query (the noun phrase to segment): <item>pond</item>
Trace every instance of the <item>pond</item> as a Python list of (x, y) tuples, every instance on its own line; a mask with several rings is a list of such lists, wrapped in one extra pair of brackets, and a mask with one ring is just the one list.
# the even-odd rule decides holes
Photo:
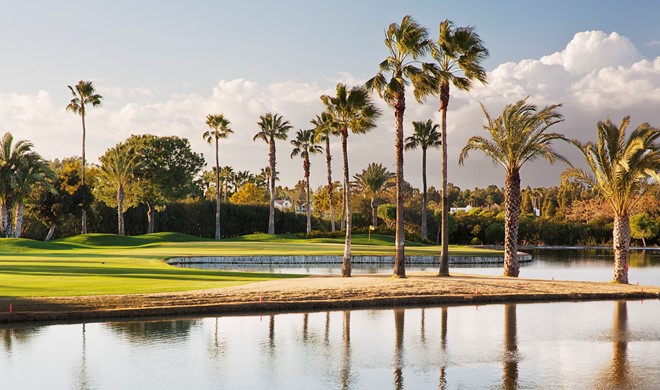
[(208, 318), (166, 319), (138, 322), (118, 322), (7, 327), (1, 328), (0, 376), (3, 389), (204, 389), (211, 388), (244, 389), (425, 389), (486, 388), (525, 389), (627, 388), (642, 389), (657, 388), (660, 371), (660, 328), (658, 324), (660, 300), (491, 305), (321, 312)]
[[(567, 280), (600, 281), (607, 282), (613, 278), (613, 251), (606, 249), (535, 249), (524, 251), (532, 255), (532, 262), (521, 263), (520, 277), (525, 278)], [(629, 283), (634, 284), (660, 286), (660, 250), (631, 250), (630, 254)], [(285, 273), (310, 274), (341, 274), (340, 264), (317, 265), (262, 265), (220, 264), (193, 264), (188, 266), (197, 268)], [(492, 275), (502, 275), (502, 264), (480, 264), (474, 266), (458, 265), (450, 267), (450, 272)], [(353, 264), (353, 274), (376, 273), (392, 273), (393, 265)], [(438, 266), (420, 265), (406, 265), (406, 271), (425, 271), (438, 272)]]

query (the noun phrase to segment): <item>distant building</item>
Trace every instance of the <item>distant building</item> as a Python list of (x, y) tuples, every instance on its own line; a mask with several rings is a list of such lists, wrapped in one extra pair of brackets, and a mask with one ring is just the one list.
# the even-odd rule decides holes
[(464, 212), (468, 212), (474, 208), (470, 205), (469, 205), (465, 207), (451, 207), (450, 209), (450, 213)]
[(285, 211), (291, 209), (292, 205), (292, 203), (291, 201), (287, 199), (282, 199), (284, 200), (275, 200), (274, 203), (275, 208), (280, 209), (278, 210)]

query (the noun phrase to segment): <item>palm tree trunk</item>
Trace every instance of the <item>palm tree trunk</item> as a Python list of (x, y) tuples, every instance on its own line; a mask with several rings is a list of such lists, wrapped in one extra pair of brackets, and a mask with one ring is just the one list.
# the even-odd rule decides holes
[(0, 207), (1, 216), (2, 224), (2, 231), (3, 237), (8, 238), (8, 210), (6, 200), (3, 200), (2, 204)]
[(518, 277), (519, 273), (519, 267), (517, 249), (518, 232), (521, 201), (520, 186), (520, 175), (518, 170), (511, 172), (507, 172), (505, 180), (505, 217), (504, 270), (504, 276), (514, 277)]
[(396, 218), (395, 251), (394, 277), (405, 277), (405, 236), (404, 232), (403, 187), (404, 180), (403, 163), (403, 148), (404, 144), (403, 131), (403, 120), (405, 108), (405, 96), (402, 90), (398, 98), (395, 109), (396, 127), (396, 142), (395, 146), (396, 150)]
[(118, 219), (118, 235), (125, 236), (124, 219), (123, 207), (124, 195), (123, 185), (118, 185), (117, 198), (118, 207), (117, 205)]
[(344, 184), (343, 182), (344, 189), (342, 192), (342, 211), (340, 225), (340, 230), (345, 230), (346, 228), (346, 194), (345, 189), (347, 185), (345, 179), (344, 180)]
[(448, 177), (447, 170), (447, 147), (446, 136), (447, 130), (446, 117), (449, 100), (449, 83), (443, 79), (441, 87), (440, 100), (441, 122), (441, 146), (442, 150), (441, 169), (442, 173), (441, 196), (441, 206), (442, 214), (441, 233), (441, 244), (440, 265), (439, 276), (449, 276), (448, 237), (448, 216), (449, 210), (447, 188)]
[(3, 212), (2, 216), (3, 220), (3, 233), (5, 238), (9, 238), (13, 237), (14, 233), (13, 220), (12, 216), (13, 212), (13, 205), (14, 201), (12, 196), (5, 196)]
[(221, 239), (221, 232), (220, 209), (221, 204), (220, 197), (220, 185), (219, 162), (219, 153), (218, 138), (216, 135), (215, 140), (215, 146), (216, 168), (216, 204), (215, 227), (215, 239), (217, 240)]
[[(82, 158), (81, 181), (81, 185), (84, 189), (86, 185), (86, 176), (85, 172), (86, 160), (86, 150), (85, 145), (86, 135), (85, 116), (84, 97), (80, 95), (81, 107), (81, 116), (83, 132), (82, 133)], [(86, 205), (83, 205), (81, 220), (81, 234), (87, 234), (87, 222)]]
[(334, 232), (335, 230), (335, 217), (333, 201), (333, 191), (332, 172), (332, 168), (331, 163), (332, 157), (330, 153), (330, 147), (329, 134), (326, 140), (326, 144), (325, 148), (326, 154), (327, 176), (328, 182), (329, 206), (330, 211), (331, 231)]
[(614, 258), (614, 277), (613, 281), (617, 283), (628, 284), (628, 258), (631, 235), (630, 228), (629, 216), (626, 212), (620, 215), (616, 213), (614, 220), (613, 238)]
[(269, 211), (268, 234), (275, 235), (275, 213), (274, 202), (275, 192), (276, 160), (276, 154), (275, 141), (272, 135), (269, 142), (270, 149), (269, 154), (269, 162), (271, 171), (270, 176), (269, 190), (270, 194)]
[(20, 238), (20, 237), (22, 233), (22, 228), (24, 217), (24, 204), (22, 200), (17, 201), (17, 207), (15, 223), (14, 225), (15, 227), (13, 237), (16, 238)]
[(152, 202), (148, 201), (147, 204), (148, 209), (147, 213), (148, 221), (148, 229), (147, 233), (151, 234), (155, 232), (155, 210), (154, 206)]
[(346, 229), (344, 253), (342, 268), (342, 277), (350, 277), (352, 271), (351, 248), (351, 242), (352, 216), (350, 204), (349, 170), (347, 148), (348, 129), (342, 129), (342, 150), (343, 158), (344, 188), (344, 208), (346, 216), (345, 223)]
[(372, 218), (372, 225), (374, 228), (377, 227), (377, 222), (378, 218), (377, 213), (378, 201), (373, 195), (371, 198), (370, 206), (371, 204)]
[(309, 183), (310, 169), (310, 165), (309, 158), (305, 158), (304, 161), (305, 180), (306, 190), (306, 231), (308, 235), (311, 231), (311, 219), (310, 190)]
[(51, 240), (54, 234), (57, 225), (54, 223), (53, 222), (50, 226), (44, 241), (48, 241)]
[(427, 229), (427, 184), (426, 169), (427, 159), (426, 148), (422, 148), (422, 155), (423, 193), (423, 199), (421, 221), (421, 227), (420, 236), (422, 240), (428, 240)]

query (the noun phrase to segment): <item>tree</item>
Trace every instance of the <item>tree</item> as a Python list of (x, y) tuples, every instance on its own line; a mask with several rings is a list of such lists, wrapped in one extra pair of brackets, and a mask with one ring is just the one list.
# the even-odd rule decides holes
[[(425, 96), (433, 93), (435, 83), (432, 73), (436, 68), (434, 64), (420, 62), (421, 58), (430, 51), (430, 43), (427, 30), (408, 15), (403, 18), (400, 25), (392, 23), (386, 31), (385, 44), (389, 50), (389, 56), (379, 64), (379, 72), (366, 83), (368, 89), (376, 91), (394, 111), (396, 123), (396, 139), (395, 143), (396, 161), (397, 216), (396, 220), (395, 255), (394, 276), (405, 277), (404, 202), (402, 192), (404, 179), (403, 166), (403, 150), (404, 146), (403, 125), (405, 107), (405, 86), (412, 82), (414, 95), (418, 102), (422, 102)], [(389, 74), (389, 81), (385, 75)]]
[[(223, 194), (223, 198), (225, 202), (227, 202), (228, 192), (228, 185), (232, 178), (234, 174), (233, 168), (230, 166), (225, 166), (219, 169), (219, 178), (223, 179), (224, 185)], [(220, 183), (216, 183), (216, 186), (220, 186)], [(217, 176), (215, 180), (218, 180)], [(217, 196), (217, 192), (216, 190), (216, 194)]]
[(436, 92), (439, 96), (440, 100), (441, 123), (442, 165), (441, 207), (442, 211), (441, 250), (439, 276), (449, 276), (448, 257), (448, 227), (449, 203), (447, 197), (447, 184), (448, 180), (447, 167), (447, 128), (446, 119), (448, 106), (450, 98), (450, 84), (461, 90), (470, 90), (475, 80), (486, 84), (486, 72), (481, 65), (488, 55), (488, 51), (484, 46), (473, 26), (454, 28), (451, 21), (445, 20), (440, 23), (438, 40), (432, 45), (431, 54), (438, 64)]
[(596, 126), (598, 140), (595, 144), (591, 142), (583, 144), (576, 140), (570, 141), (578, 148), (585, 158), (589, 171), (573, 167), (563, 173), (563, 179), (574, 179), (596, 190), (601, 198), (608, 204), (614, 215), (613, 241), (614, 255), (614, 282), (628, 284), (628, 257), (631, 235), (630, 220), (629, 216), (632, 208), (652, 185), (660, 182), (660, 142), (660, 130), (644, 123), (635, 128), (626, 140), (626, 130), (631, 119), (627, 115), (622, 121), (620, 126), (616, 126), (609, 118), (605, 122), (599, 121)]
[(631, 237), (637, 239), (641, 239), (644, 247), (646, 247), (646, 239), (648, 239), (656, 237), (660, 231), (660, 227), (657, 222), (650, 218), (649, 213), (642, 213), (634, 215), (630, 218), (631, 230)]
[(252, 183), (247, 183), (232, 195), (229, 202), (236, 204), (266, 204), (269, 200), (269, 196), (266, 190), (258, 187)]
[(199, 189), (195, 179), (206, 164), (201, 153), (193, 152), (188, 139), (175, 136), (159, 136), (148, 134), (142, 135), (133, 135), (123, 142), (123, 146), (132, 150), (137, 156), (137, 165), (134, 174), (139, 180), (132, 192), (132, 202), (147, 204), (148, 233), (153, 233), (155, 229), (155, 220), (156, 212), (170, 202), (186, 198)]
[(388, 187), (391, 183), (391, 179), (395, 177), (394, 173), (388, 171), (382, 164), (370, 163), (361, 173), (354, 176), (355, 182), (358, 189), (365, 197), (369, 197), (370, 201), (372, 216), (372, 225), (376, 228), (378, 217), (378, 197), (381, 191)]
[(376, 119), (380, 116), (380, 112), (371, 100), (366, 88), (355, 86), (349, 90), (344, 84), (338, 83), (336, 89), (336, 96), (322, 95), (321, 99), (330, 117), (330, 125), (341, 133), (344, 180), (343, 181), (346, 217), (346, 230), (342, 272), (342, 277), (350, 277), (352, 269), (351, 256), (351, 239), (352, 219), (350, 203), (350, 178), (348, 160), (347, 140), (349, 135), (349, 128), (353, 134), (363, 134), (376, 127)]
[(474, 136), (469, 139), (467, 145), (461, 150), (458, 163), (462, 165), (469, 152), (473, 150), (480, 151), (505, 170), (505, 239), (504, 276), (518, 277), (519, 272), (517, 249), (519, 220), (521, 207), (520, 169), (527, 162), (542, 158), (553, 164), (556, 159), (567, 162), (565, 158), (554, 151), (551, 146), (552, 142), (556, 140), (567, 140), (562, 134), (545, 132), (549, 127), (562, 121), (562, 116), (557, 110), (561, 105), (547, 106), (538, 112), (536, 105), (527, 103), (527, 98), (514, 104), (510, 104), (505, 107), (501, 116), (492, 119), (482, 104), (482, 109), (488, 123), (484, 125), (484, 129), (490, 136), (491, 140), (478, 136)]
[[(124, 206), (125, 191), (126, 187), (131, 179), (133, 178), (133, 174), (138, 165), (138, 155), (132, 149), (121, 144), (117, 144), (114, 148), (109, 149), (104, 155), (99, 158), (101, 163), (99, 179), (108, 183), (113, 183), (116, 187), (116, 201), (118, 221), (118, 234), (122, 236), (125, 235), (124, 220), (125, 204)], [(115, 204), (105, 201), (111, 207)]]
[(427, 233), (427, 178), (426, 174), (427, 156), (427, 148), (438, 148), (441, 144), (441, 135), (438, 131), (438, 126), (429, 119), (425, 122), (413, 122), (414, 132), (412, 136), (406, 138), (405, 150), (412, 150), (421, 148), (422, 152), (422, 167), (423, 189), (422, 188), (423, 197), (421, 219), (420, 237), (424, 240), (428, 238)]
[(330, 135), (337, 135), (335, 130), (331, 128), (331, 118), (327, 112), (323, 112), (310, 122), (315, 126), (314, 130), (316, 135), (316, 142), (325, 142), (325, 146), (324, 150), (326, 158), (327, 180), (327, 193), (329, 197), (328, 203), (330, 212), (331, 230), (333, 233), (335, 230), (335, 217), (333, 197), (333, 192), (332, 167), (331, 163), (332, 159), (330, 148)]
[[(91, 105), (94, 107), (101, 105), (102, 97), (100, 94), (96, 94), (91, 81), (81, 81), (74, 86), (68, 86), (71, 92), (74, 97), (67, 106), (66, 109), (73, 112), (75, 114), (80, 115), (82, 123), (82, 163), (81, 184), (84, 188), (86, 185), (86, 177), (85, 173), (86, 165), (86, 150), (85, 146), (86, 136), (86, 125), (85, 120), (86, 110), (86, 106)], [(87, 234), (87, 218), (86, 209), (83, 205), (81, 218), (82, 224), (81, 234)]]
[(13, 237), (17, 238), (21, 238), (24, 216), (25, 199), (34, 191), (43, 186), (48, 191), (55, 191), (51, 183), (55, 176), (54, 172), (50, 169), (49, 164), (38, 154), (33, 152), (27, 155), (16, 167), (14, 174), (14, 186), (13, 191), (16, 204), (16, 209), (14, 223), (14, 232)]
[(299, 130), (296, 134), (296, 138), (290, 142), (294, 147), (290, 158), (300, 155), (303, 160), (303, 165), (305, 182), (306, 204), (306, 215), (307, 219), (306, 224), (306, 231), (308, 235), (311, 230), (311, 208), (309, 182), (310, 170), (310, 155), (316, 154), (322, 152), (323, 148), (316, 144), (314, 130)]
[(223, 116), (223, 114), (214, 115), (210, 114), (206, 116), (206, 124), (213, 130), (204, 131), (203, 138), (208, 144), (215, 143), (215, 154), (216, 194), (216, 215), (215, 238), (217, 240), (221, 239), (220, 203), (220, 177), (219, 154), (219, 138), (227, 138), (229, 134), (233, 133), (229, 126), (231, 122)]

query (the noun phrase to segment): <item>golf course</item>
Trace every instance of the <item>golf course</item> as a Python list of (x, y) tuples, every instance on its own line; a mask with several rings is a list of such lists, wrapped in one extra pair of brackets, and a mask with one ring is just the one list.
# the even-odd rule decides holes
[[(46, 242), (24, 239), (0, 239), (0, 297), (40, 297), (141, 294), (198, 290), (234, 286), (267, 280), (300, 277), (292, 275), (212, 271), (175, 267), (165, 264), (164, 259), (172, 257), (199, 256), (248, 256), (339, 255), (343, 254), (343, 238), (302, 239), (287, 235), (271, 236), (264, 234), (256, 234), (218, 241), (209, 240), (178, 233), (157, 233), (131, 237), (106, 234), (87, 234)], [(394, 252), (393, 237), (373, 235), (355, 235), (353, 239), (353, 255), (391, 256)], [(439, 247), (407, 242), (407, 254), (412, 255), (438, 255)], [(457, 246), (452, 246), (449, 253), (453, 255), (489, 255), (501, 253), (497, 251)]]

